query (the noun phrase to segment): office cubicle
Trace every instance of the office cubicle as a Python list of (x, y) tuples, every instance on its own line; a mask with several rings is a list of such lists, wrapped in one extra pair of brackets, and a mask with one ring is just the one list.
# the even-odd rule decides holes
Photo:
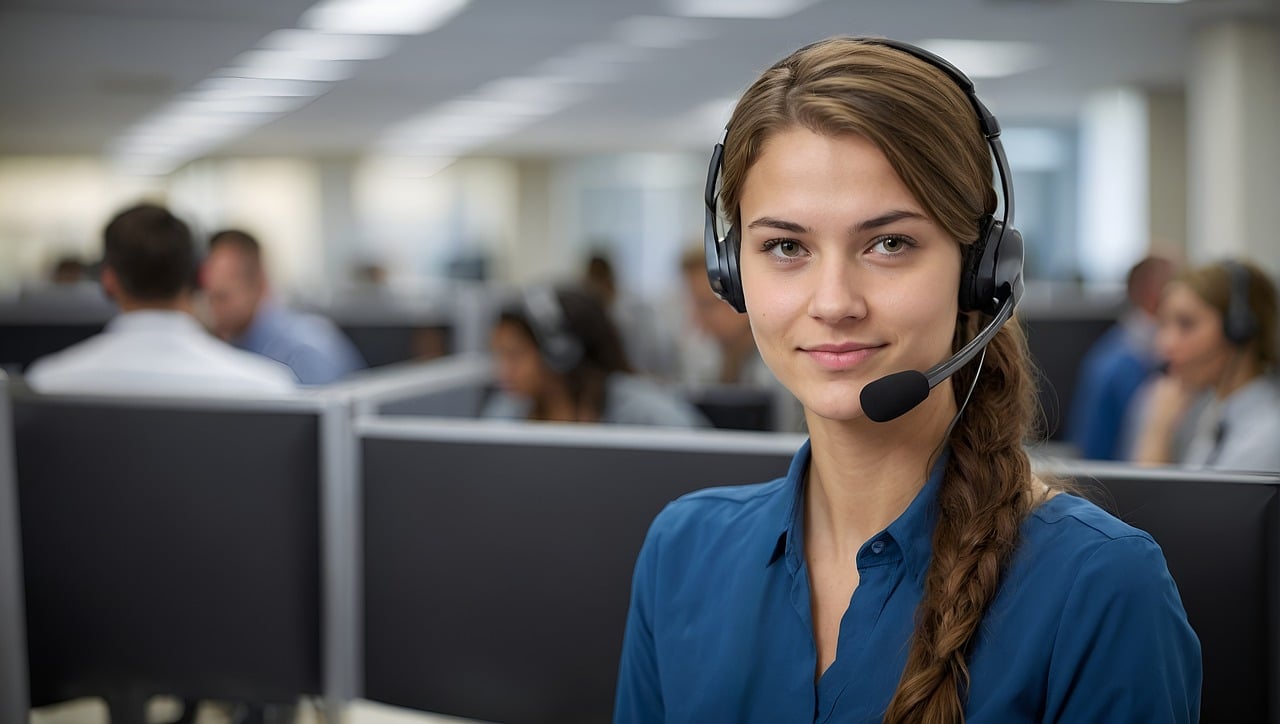
[(135, 399), (42, 395), (18, 391), (13, 406), (31, 701), (34, 706), (85, 696), (104, 696), (120, 722), (140, 721), (146, 697), (162, 694), (233, 701), (293, 703), (301, 695), (327, 695), (332, 702), (351, 696), (355, 658), (350, 627), (354, 567), (341, 556), (353, 547), (343, 516), (351, 516), (350, 491), (348, 408), (320, 399)]
[(496, 722), (605, 722), (610, 716), (633, 565), (650, 521), (668, 501), (700, 487), (768, 480), (783, 474), (801, 438), (757, 433), (396, 418), (358, 421), (362, 476), (364, 615), (364, 696), (377, 701)]
[[(698, 487), (768, 480), (783, 473), (800, 437), (723, 431), (673, 431), (384, 418), (357, 421), (362, 473), (364, 693), (370, 700), (504, 723), (609, 721), (633, 563), (649, 522), (667, 501)], [(1204, 652), (1203, 720), (1208, 721), (1274, 721), (1278, 712), (1270, 684), (1280, 672), (1277, 662), (1277, 537), (1280, 533), (1280, 476), (1227, 474), (1037, 460), (1037, 470), (1075, 479), (1086, 493), (1125, 520), (1151, 533), (1161, 544)]]

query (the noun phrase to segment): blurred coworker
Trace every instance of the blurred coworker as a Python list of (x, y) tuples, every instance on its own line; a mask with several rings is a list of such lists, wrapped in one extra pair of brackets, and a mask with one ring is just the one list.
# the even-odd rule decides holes
[(1156, 313), (1164, 288), (1174, 274), (1174, 265), (1169, 259), (1149, 255), (1133, 266), (1128, 273), (1126, 286), (1128, 306), (1115, 325), (1094, 343), (1082, 361), (1077, 387), (1072, 404), (1069, 437), (1084, 458), (1118, 460), (1126, 456), (1131, 441), (1126, 422), (1127, 412), (1136, 392), (1146, 379), (1159, 368), (1160, 360), (1155, 347)]
[(1227, 470), (1280, 470), (1280, 381), (1277, 377), (1277, 289), (1270, 279), (1253, 264), (1228, 261), (1193, 269), (1176, 277), (1167, 288), (1159, 308), (1158, 350), (1167, 362), (1167, 374), (1153, 381), (1147, 401), (1145, 423), (1138, 441), (1136, 460), (1146, 463), (1171, 463)]
[(696, 427), (708, 426), (708, 422), (693, 406), (661, 389), (655, 382), (632, 373), (617, 330), (596, 297), (576, 291), (533, 288), (524, 292), (521, 303), (503, 309), (491, 335), (491, 348), (496, 363), (501, 391), (490, 399), (482, 413), (483, 417), (573, 422), (589, 422)]
[(718, 298), (708, 283), (704, 250), (699, 246), (687, 249), (681, 256), (681, 266), (693, 328), (686, 333), (697, 335), (687, 341), (682, 357), (683, 376), (686, 383), (695, 384), (715, 383), (774, 387), (778, 385), (776, 379), (764, 364), (757, 349), (748, 318)]
[(665, 324), (665, 318), (645, 299), (620, 293), (613, 264), (605, 251), (597, 251), (590, 254), (582, 271), (581, 288), (598, 299), (617, 328), (628, 359), (638, 372), (665, 380), (673, 378), (678, 364), (674, 335)]
[(366, 365), (351, 341), (330, 321), (318, 315), (302, 314), (283, 308), (271, 298), (259, 241), (242, 230), (224, 230), (213, 234), (201, 276), (215, 334), (239, 347), (288, 365), (303, 385), (328, 384)]
[(25, 377), (36, 391), (120, 394), (195, 394), (199, 395), (289, 393), (295, 389), (295, 379), (286, 367), (229, 346), (209, 335), (190, 313), (191, 278), (195, 263), (195, 247), (189, 227), (165, 208), (144, 203), (119, 213), (105, 228), (101, 286), (122, 312), (98, 335), (33, 363)]

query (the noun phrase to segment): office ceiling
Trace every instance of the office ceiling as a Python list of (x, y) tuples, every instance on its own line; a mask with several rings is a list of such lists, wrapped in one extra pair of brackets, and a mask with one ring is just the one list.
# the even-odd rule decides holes
[[(702, 148), (714, 138), (718, 101), (738, 94), (762, 68), (798, 45), (834, 34), (879, 34), (914, 41), (932, 38), (1020, 41), (1033, 44), (1041, 54), (1039, 67), (1006, 77), (978, 80), (979, 92), (1005, 123), (1070, 121), (1089, 92), (1118, 85), (1164, 88), (1181, 87), (1189, 65), (1191, 40), (1198, 27), (1227, 17), (1280, 25), (1278, 0), (1196, 0), (1178, 5), (1072, 0), (822, 0), (780, 20), (704, 18), (658, 27), (658, 48), (631, 47), (625, 58), (586, 62), (608, 72), (601, 79), (580, 85), (581, 96), (549, 115), (530, 120), (472, 149), (474, 153), (536, 155), (597, 151)], [(0, 0), (0, 154), (99, 154), (126, 131), (281, 28), (296, 27), (312, 0)], [(397, 124), (472, 93), (491, 80), (526, 74), (556, 58), (578, 57), (638, 25), (629, 18), (673, 16), (673, 0), (474, 0), (444, 26), (424, 35), (402, 37), (390, 56), (356, 63), (353, 77), (332, 84), (324, 95), (210, 150), (217, 154), (342, 156), (362, 153)], [(637, 21), (649, 30), (659, 21)]]

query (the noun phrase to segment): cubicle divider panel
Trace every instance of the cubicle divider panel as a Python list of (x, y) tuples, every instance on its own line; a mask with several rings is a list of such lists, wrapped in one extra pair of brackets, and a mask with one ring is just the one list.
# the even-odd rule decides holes
[(14, 408), (32, 698), (35, 705), (127, 688), (132, 692), (255, 701), (294, 701), (298, 695), (320, 693), (319, 405), (263, 403), (231, 404), (69, 398), (18, 396)]
[(488, 423), (379, 421), (359, 423), (363, 476), (365, 697), (387, 703), (507, 724), (605, 722), (610, 719), (634, 562), (651, 520), (672, 499), (701, 487), (766, 481), (783, 475), (802, 438), (758, 433)]
[(1054, 471), (1074, 479), (1088, 496), (1121, 519), (1150, 534), (1162, 548), (1191, 624), (1200, 639), (1204, 672), (1201, 715), (1202, 721), (1280, 721), (1275, 682), (1280, 678), (1280, 603), (1276, 589), (1280, 582), (1280, 475), (1245, 474), (1169, 469), (1145, 469), (1121, 465), (1083, 464)]
[(0, 722), (19, 722), (28, 719), (28, 687), (25, 636), (25, 617), (23, 612), (21, 551), (19, 544), (16, 479), (15, 475), (9, 379), (0, 371)]

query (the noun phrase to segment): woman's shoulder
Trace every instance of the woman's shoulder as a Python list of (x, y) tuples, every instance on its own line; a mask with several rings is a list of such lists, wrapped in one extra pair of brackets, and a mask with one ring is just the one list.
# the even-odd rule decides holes
[(679, 536), (689, 532), (702, 536), (714, 536), (745, 531), (784, 522), (788, 512), (794, 491), (784, 477), (767, 482), (743, 485), (710, 487), (688, 493), (670, 502), (656, 518), (652, 527), (654, 531), (666, 536)]
[(1075, 571), (1091, 570), (1091, 574), (1121, 579), (1147, 572), (1161, 577), (1168, 576), (1161, 548), (1148, 533), (1121, 520), (1094, 503), (1074, 494), (1062, 492), (1052, 496), (1033, 511), (1023, 526), (1023, 547), (1027, 562), (1037, 569), (1057, 577)]

